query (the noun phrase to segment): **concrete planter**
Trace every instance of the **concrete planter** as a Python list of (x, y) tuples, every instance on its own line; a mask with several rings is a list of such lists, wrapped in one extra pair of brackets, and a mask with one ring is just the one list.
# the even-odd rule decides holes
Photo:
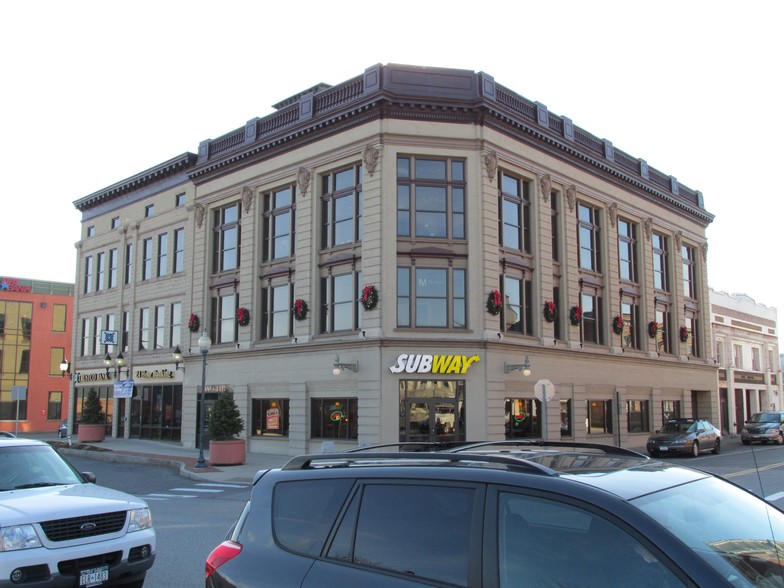
[(77, 433), (79, 442), (86, 443), (103, 442), (105, 439), (105, 424), (79, 424)]
[(246, 457), (246, 444), (244, 439), (233, 439), (235, 440), (217, 441), (210, 441), (209, 446), (209, 461), (211, 465), (240, 465), (245, 463)]

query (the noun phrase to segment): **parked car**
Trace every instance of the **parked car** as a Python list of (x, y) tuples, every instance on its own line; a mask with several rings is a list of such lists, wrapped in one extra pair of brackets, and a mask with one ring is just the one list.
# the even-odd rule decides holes
[(389, 447), (370, 447), (360, 451), (295, 457), (282, 467), (257, 473), (248, 503), (226, 538), (207, 558), (205, 585), (209, 588), (260, 586), (319, 588), (362, 586), (393, 588), (432, 586), (480, 586), (498, 588), (525, 586), (644, 586), (654, 588), (678, 586), (782, 586), (784, 513), (750, 492), (710, 474), (613, 446), (517, 440), (465, 445), (445, 450), (395, 452)]
[(155, 563), (156, 537), (147, 503), (136, 497), (96, 485), (94, 474), (77, 472), (51, 445), (37, 440), (0, 439), (0, 586), (111, 586), (142, 587), (147, 570)]
[(703, 419), (680, 418), (667, 420), (662, 428), (649, 437), (647, 441), (647, 451), (653, 457), (658, 457), (662, 454), (685, 454), (697, 457), (703, 451), (709, 450), (714, 454), (719, 454), (721, 447), (721, 432), (709, 422)]
[(763, 444), (770, 442), (780, 444), (784, 444), (784, 412), (778, 411), (767, 411), (754, 414), (745, 423), (741, 433), (741, 443), (747, 446), (753, 442), (759, 442)]
[(0, 431), (0, 438), (13, 438), (17, 437), (12, 433), (7, 431)]

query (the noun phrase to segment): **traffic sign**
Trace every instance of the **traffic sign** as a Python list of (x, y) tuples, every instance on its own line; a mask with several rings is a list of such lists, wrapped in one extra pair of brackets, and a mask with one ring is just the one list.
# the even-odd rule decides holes
[(555, 388), (552, 382), (546, 379), (540, 379), (536, 384), (534, 390), (535, 395), (537, 399), (541, 402), (549, 402), (554, 397), (555, 393)]

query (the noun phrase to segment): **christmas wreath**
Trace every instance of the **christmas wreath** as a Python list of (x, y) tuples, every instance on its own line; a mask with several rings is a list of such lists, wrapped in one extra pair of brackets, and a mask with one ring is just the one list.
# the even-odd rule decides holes
[(570, 308), (570, 321), (572, 325), (577, 325), (581, 322), (582, 318), (583, 311), (581, 305), (577, 305)]
[(306, 302), (301, 299), (297, 299), (294, 303), (294, 307), (293, 311), (295, 319), (299, 321), (304, 320), (307, 316), (308, 310), (308, 306)]
[(651, 338), (655, 338), (658, 332), (659, 325), (656, 321), (652, 321), (648, 323), (648, 333)]
[(616, 334), (620, 334), (623, 332), (624, 322), (623, 316), (619, 315), (616, 315), (613, 320), (612, 325), (613, 330)]
[(250, 315), (248, 309), (244, 307), (240, 307), (237, 311), (237, 321), (240, 326), (245, 326), (249, 324), (250, 320)]
[(374, 285), (365, 285), (362, 291), (361, 300), (362, 305), (365, 310), (373, 310), (377, 306), (378, 300), (378, 292)]
[(556, 319), (557, 315), (557, 309), (554, 301), (546, 301), (544, 305), (543, 313), (544, 317), (547, 322), (552, 322)]
[(190, 332), (198, 332), (200, 328), (200, 322), (199, 318), (196, 314), (192, 313), (190, 316), (188, 324), (188, 328)]
[(689, 331), (687, 327), (683, 326), (680, 329), (680, 340), (683, 342), (687, 342), (689, 337)]
[(489, 294), (487, 301), (486, 307), (488, 312), (492, 315), (498, 315), (502, 308), (502, 300), (500, 292), (497, 290), (492, 290)]

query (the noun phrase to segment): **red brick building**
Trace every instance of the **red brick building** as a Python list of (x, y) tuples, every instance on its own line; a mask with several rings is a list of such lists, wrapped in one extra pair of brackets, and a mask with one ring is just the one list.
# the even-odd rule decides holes
[(35, 432), (56, 431), (62, 420), (66, 419), (71, 378), (69, 373), (63, 374), (60, 366), (64, 359), (70, 362), (74, 284), (20, 279), (0, 276), (0, 431), (21, 432)]

